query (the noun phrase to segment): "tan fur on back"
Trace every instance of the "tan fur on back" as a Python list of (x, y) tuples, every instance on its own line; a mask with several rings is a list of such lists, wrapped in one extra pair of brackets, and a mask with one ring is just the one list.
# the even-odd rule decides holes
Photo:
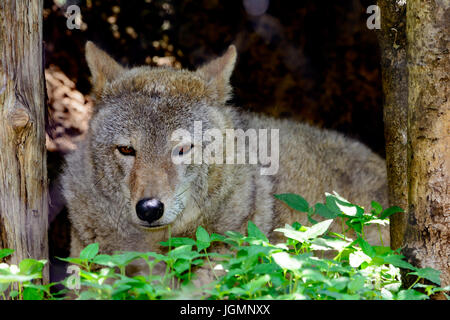
[[(306, 214), (295, 212), (272, 196), (277, 193), (295, 193), (304, 197), (311, 205), (325, 200), (325, 192), (335, 191), (345, 198), (369, 209), (372, 199), (387, 206), (387, 187), (385, 161), (360, 143), (333, 131), (325, 130), (287, 120), (279, 120), (259, 115), (247, 113), (226, 105), (231, 93), (229, 81), (236, 57), (235, 47), (230, 47), (224, 55), (195, 71), (145, 67), (126, 69), (120, 66), (105, 53), (92, 44), (87, 43), (87, 59), (92, 73), (97, 104), (86, 139), (68, 156), (63, 176), (64, 195), (67, 201), (72, 228), (72, 255), (78, 255), (81, 248), (92, 242), (98, 242), (102, 252), (109, 253), (120, 250), (146, 251), (161, 250), (158, 243), (168, 238), (168, 228), (153, 229), (140, 227), (135, 208), (137, 201), (148, 196), (163, 200), (167, 212), (171, 211), (177, 217), (170, 225), (172, 236), (193, 236), (198, 226), (202, 225), (210, 232), (223, 233), (229, 229), (244, 232), (250, 219), (271, 238), (276, 241), (275, 228), (297, 221), (308, 225)], [(195, 121), (202, 121), (204, 129), (217, 128), (223, 132), (228, 128), (280, 129), (280, 161), (278, 174), (271, 176), (260, 175), (260, 165), (207, 164), (179, 166), (174, 165), (170, 158), (173, 148), (170, 138), (173, 131), (179, 128), (191, 129)], [(132, 145), (136, 150), (136, 156), (128, 159), (117, 152), (116, 146), (123, 144)], [(368, 230), (367, 236), (372, 243), (378, 243), (377, 229)], [(383, 231), (384, 243), (389, 243), (389, 234), (386, 227)], [(340, 225), (333, 225), (331, 229), (341, 232)]]

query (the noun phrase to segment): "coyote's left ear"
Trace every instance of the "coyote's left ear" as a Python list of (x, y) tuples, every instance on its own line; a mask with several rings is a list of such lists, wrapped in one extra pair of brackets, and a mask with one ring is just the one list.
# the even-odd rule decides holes
[(230, 97), (232, 89), (229, 82), (233, 71), (237, 56), (235, 45), (231, 45), (224, 54), (220, 57), (215, 59), (201, 67), (196, 72), (207, 81), (208, 85), (212, 87), (221, 103), (225, 103)]

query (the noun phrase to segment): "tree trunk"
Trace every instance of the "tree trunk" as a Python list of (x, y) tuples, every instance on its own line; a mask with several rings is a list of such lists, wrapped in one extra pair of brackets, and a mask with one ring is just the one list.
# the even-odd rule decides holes
[[(386, 148), (386, 161), (388, 174), (389, 202), (390, 206), (398, 206), (406, 211), (408, 207), (407, 168), (407, 121), (408, 99), (408, 83), (406, 57), (406, 5), (398, 1), (386, 0), (378, 0), (378, 6), (380, 7), (381, 29), (378, 33), (378, 37), (381, 53), (382, 81), (384, 100), (383, 112)], [(396, 214), (390, 217), (391, 231), (391, 248), (396, 249), (403, 245), (404, 236), (407, 223), (407, 214)]]
[(449, 92), (450, 50), (450, 0), (407, 0), (407, 40), (409, 104), (408, 119), (408, 174), (409, 202), (407, 226), (405, 237), (405, 246), (402, 252), (414, 265), (422, 267), (432, 267), (441, 271), (441, 281), (443, 286), (450, 285), (450, 96)]
[[(10, 248), (15, 250), (10, 262), (16, 264), (24, 258), (48, 259), (47, 225), (48, 221), (47, 184), (45, 138), (45, 123), (44, 84), (42, 38), (42, 0), (1, 0), (0, 5), (0, 169), (0, 248)], [(44, 269), (43, 282), (48, 282), (48, 270)]]

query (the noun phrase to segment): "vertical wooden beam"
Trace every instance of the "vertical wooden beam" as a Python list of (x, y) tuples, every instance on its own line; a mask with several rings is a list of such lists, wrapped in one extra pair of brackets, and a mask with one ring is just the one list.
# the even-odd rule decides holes
[[(0, 5), (0, 248), (8, 247), (15, 250), (10, 262), (16, 264), (23, 258), (48, 259), (48, 236), (47, 171), (46, 167), (44, 81), (42, 37), (42, 16), (43, 0), (1, 0)], [(48, 270), (45, 269), (43, 282), (48, 282)]]
[[(383, 108), (384, 126), (386, 146), (386, 162), (388, 175), (389, 201), (390, 206), (398, 206), (406, 211), (408, 207), (407, 162), (407, 121), (408, 99), (408, 83), (406, 49), (406, 4), (399, 1), (385, 0), (379, 0), (377, 4), (380, 8), (381, 24), (381, 30), (377, 33), (380, 45), (382, 74), (383, 98), (384, 104)], [(390, 217), (390, 228), (391, 248), (396, 249), (402, 247), (407, 223), (407, 215), (398, 213)]]
[(450, 285), (450, 72), (450, 0), (407, 0), (407, 28), (408, 88), (408, 172), (409, 200), (408, 221), (405, 236), (405, 246), (402, 251), (411, 262), (420, 267), (430, 267), (441, 270), (442, 286)]

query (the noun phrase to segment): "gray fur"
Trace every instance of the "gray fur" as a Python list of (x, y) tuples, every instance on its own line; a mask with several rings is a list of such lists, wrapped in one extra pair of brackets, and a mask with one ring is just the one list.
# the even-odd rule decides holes
[[(279, 120), (255, 114), (245, 113), (225, 104), (231, 93), (229, 81), (236, 57), (235, 47), (230, 47), (224, 55), (196, 71), (143, 67), (124, 69), (91, 43), (87, 43), (87, 59), (94, 78), (94, 93), (97, 98), (96, 111), (91, 120), (88, 134), (76, 151), (68, 155), (63, 177), (63, 192), (68, 204), (70, 220), (72, 224), (72, 255), (78, 255), (81, 248), (92, 242), (98, 242), (102, 252), (109, 253), (118, 250), (148, 251), (160, 249), (158, 243), (168, 237), (169, 228), (147, 228), (140, 226), (135, 210), (136, 202), (143, 197), (157, 197), (166, 204), (166, 212), (161, 221), (170, 221), (171, 236), (192, 236), (200, 224), (210, 232), (222, 233), (228, 230), (245, 231), (247, 221), (252, 220), (273, 240), (277, 240), (273, 229), (295, 221), (307, 224), (306, 214), (296, 213), (272, 196), (276, 193), (294, 193), (302, 195), (312, 204), (325, 201), (324, 193), (334, 190), (349, 200), (369, 208), (371, 199), (387, 205), (387, 187), (385, 162), (361, 143), (333, 131), (321, 129), (287, 120)], [(174, 166), (170, 157), (173, 147), (169, 140), (172, 132), (179, 128), (191, 129), (194, 121), (203, 121), (203, 128), (243, 128), (275, 128), (280, 130), (280, 168), (275, 176), (260, 175), (260, 165), (186, 165)], [(129, 145), (136, 149), (136, 157), (124, 157), (117, 152), (116, 145)], [(378, 242), (377, 229), (367, 232), (370, 242)], [(388, 244), (389, 234), (387, 228), (382, 230), (384, 239)], [(332, 225), (333, 230), (340, 231), (340, 225)]]

